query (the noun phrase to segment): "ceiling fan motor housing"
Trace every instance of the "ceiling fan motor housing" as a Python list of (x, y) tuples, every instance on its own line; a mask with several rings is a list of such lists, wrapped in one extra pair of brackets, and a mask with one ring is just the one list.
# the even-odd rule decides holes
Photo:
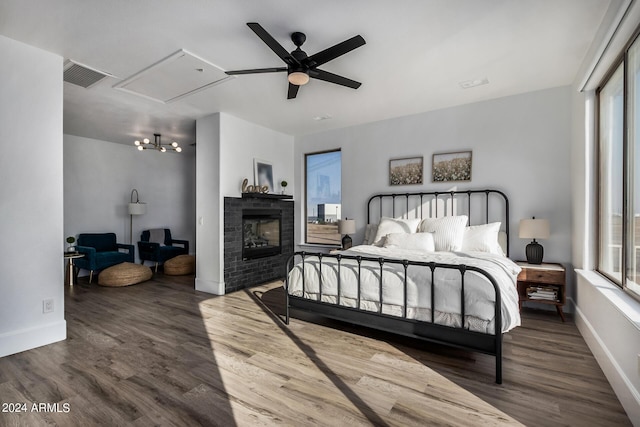
[(293, 32), (291, 35), (291, 39), (294, 44), (295, 45), (299, 48), (306, 40), (306, 36), (304, 33), (300, 32)]

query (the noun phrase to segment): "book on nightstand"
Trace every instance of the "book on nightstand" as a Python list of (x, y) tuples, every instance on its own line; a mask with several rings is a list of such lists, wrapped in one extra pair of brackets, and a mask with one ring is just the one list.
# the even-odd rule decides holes
[(528, 298), (531, 299), (547, 300), (556, 301), (558, 300), (558, 294), (557, 289), (552, 287), (547, 287), (533, 286), (526, 289)]

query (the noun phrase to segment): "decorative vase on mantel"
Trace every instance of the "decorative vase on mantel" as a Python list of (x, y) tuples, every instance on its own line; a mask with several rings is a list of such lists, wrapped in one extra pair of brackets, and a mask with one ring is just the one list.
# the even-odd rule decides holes
[(287, 186), (288, 186), (288, 182), (286, 180), (282, 180), (280, 184), (282, 188), (282, 195), (285, 195), (285, 191)]

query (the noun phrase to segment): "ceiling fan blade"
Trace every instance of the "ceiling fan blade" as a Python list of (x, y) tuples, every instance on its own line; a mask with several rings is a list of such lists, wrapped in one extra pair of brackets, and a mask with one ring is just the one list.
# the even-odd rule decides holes
[(321, 65), (364, 45), (366, 42), (359, 34), (347, 40), (337, 44), (313, 55), (309, 57), (306, 62), (310, 67), (315, 67)]
[(322, 70), (318, 69), (314, 69), (309, 71), (310, 77), (332, 83), (356, 89), (360, 87), (362, 83)]
[(286, 63), (290, 65), (300, 65), (299, 61), (296, 59), (279, 43), (258, 23), (246, 23), (262, 41), (277, 55)]
[(288, 99), (292, 99), (296, 98), (298, 91), (300, 86), (289, 83), (287, 100)]
[(287, 71), (287, 67), (275, 67), (273, 68), (251, 69), (244, 70), (226, 71), (224, 72), (228, 75), (237, 75), (248, 74), (267, 73)]

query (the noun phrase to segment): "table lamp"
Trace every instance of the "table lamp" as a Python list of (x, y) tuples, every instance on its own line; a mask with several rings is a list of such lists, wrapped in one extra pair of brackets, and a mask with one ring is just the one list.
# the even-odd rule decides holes
[(356, 229), (355, 220), (350, 220), (345, 218), (345, 220), (340, 220), (338, 224), (338, 230), (340, 234), (345, 236), (342, 239), (342, 249), (348, 249), (352, 247), (352, 238), (348, 235), (355, 233)]
[(519, 238), (529, 238), (533, 239), (532, 242), (527, 245), (525, 251), (528, 264), (541, 264), (542, 262), (544, 252), (542, 246), (535, 239), (544, 239), (549, 238), (550, 232), (549, 221), (545, 219), (537, 219), (534, 217), (531, 219), (521, 219), (519, 227)]

